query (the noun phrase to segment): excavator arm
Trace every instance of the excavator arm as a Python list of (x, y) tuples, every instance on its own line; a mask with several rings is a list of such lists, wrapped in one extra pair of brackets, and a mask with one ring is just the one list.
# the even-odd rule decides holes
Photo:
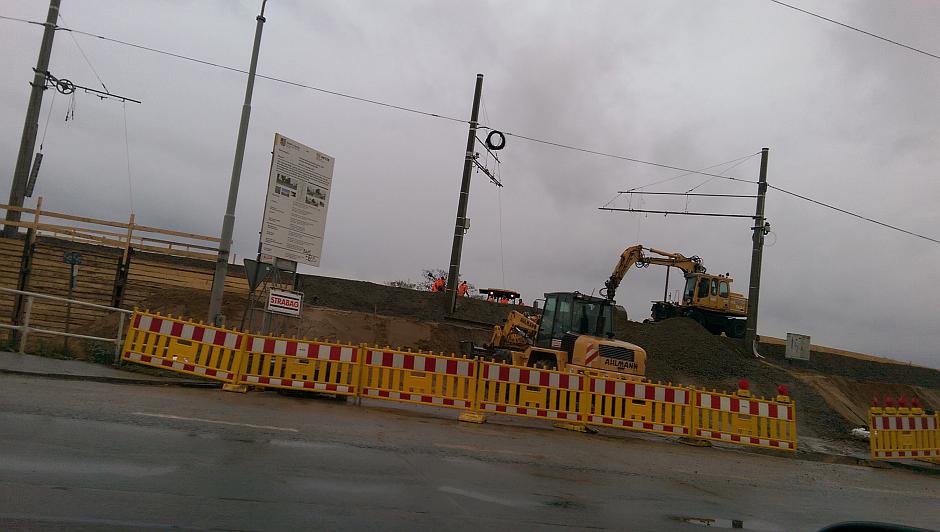
[[(685, 273), (698, 273), (706, 271), (701, 258), (697, 256), (686, 257), (678, 253), (671, 253), (651, 248), (645, 248), (640, 245), (635, 245), (624, 250), (610, 277), (605, 283), (605, 290), (604, 294), (608, 301), (614, 301), (616, 290), (629, 269), (635, 265), (639, 268), (648, 266), (652, 264), (668, 266), (679, 268)], [(644, 249), (659, 256), (647, 256), (643, 254)]]

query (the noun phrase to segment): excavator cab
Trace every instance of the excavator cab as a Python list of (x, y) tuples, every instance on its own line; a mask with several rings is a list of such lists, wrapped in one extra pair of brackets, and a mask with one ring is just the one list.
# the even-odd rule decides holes
[(565, 334), (569, 333), (607, 338), (613, 338), (612, 305), (603, 298), (594, 297), (575, 292), (545, 293), (545, 302), (535, 341), (535, 346), (554, 348), (559, 348)]

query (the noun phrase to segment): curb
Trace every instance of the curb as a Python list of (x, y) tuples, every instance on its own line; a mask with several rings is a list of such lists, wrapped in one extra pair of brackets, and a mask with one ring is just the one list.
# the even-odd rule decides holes
[(63, 380), (74, 380), (129, 385), (171, 386), (193, 388), (220, 388), (221, 383), (183, 380), (167, 380), (141, 379), (118, 377), (94, 376), (80, 375), (57, 373), (46, 373), (4, 369), (0, 369), (0, 374), (5, 374)]

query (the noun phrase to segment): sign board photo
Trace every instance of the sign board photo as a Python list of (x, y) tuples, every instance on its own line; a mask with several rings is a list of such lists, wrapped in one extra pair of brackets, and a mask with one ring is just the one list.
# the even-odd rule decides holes
[(785, 358), (789, 359), (806, 360), (810, 360), (810, 348), (811, 350), (810, 336), (806, 335), (791, 333), (787, 333), (786, 344)]
[(261, 233), (261, 255), (319, 267), (335, 159), (332, 157), (276, 133)]
[(266, 309), (267, 311), (277, 313), (298, 317), (300, 316), (302, 307), (303, 293), (277, 289), (271, 289), (268, 294)]

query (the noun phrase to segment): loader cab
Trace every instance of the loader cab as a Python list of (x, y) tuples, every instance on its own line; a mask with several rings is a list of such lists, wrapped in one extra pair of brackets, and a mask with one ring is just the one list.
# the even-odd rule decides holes
[(577, 292), (545, 293), (545, 301), (535, 342), (536, 346), (559, 349), (565, 333), (603, 337), (613, 337), (612, 305), (606, 299), (590, 296)]

